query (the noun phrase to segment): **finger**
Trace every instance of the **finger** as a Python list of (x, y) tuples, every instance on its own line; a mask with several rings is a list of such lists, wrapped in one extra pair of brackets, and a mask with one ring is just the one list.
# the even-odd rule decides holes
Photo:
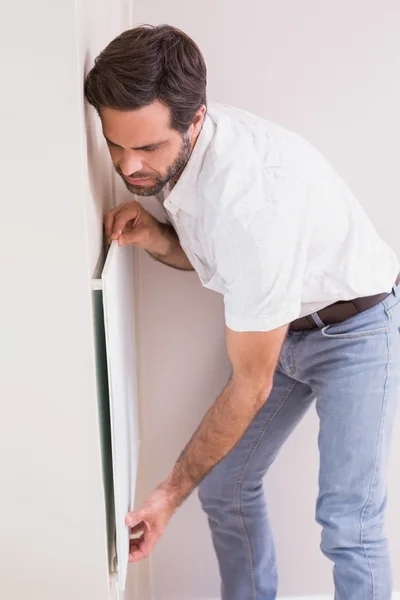
[(157, 541), (157, 536), (147, 533), (140, 537), (131, 541), (130, 546), (130, 550), (128, 560), (130, 562), (136, 562), (143, 559), (147, 558), (149, 556)]
[(145, 556), (141, 549), (142, 546), (144, 541), (143, 538), (137, 538), (136, 540), (132, 540), (130, 541), (128, 557), (128, 562), (136, 562), (141, 559), (146, 557)]
[(132, 528), (144, 522), (145, 516), (146, 516), (145, 511), (141, 510), (138, 511), (131, 511), (126, 515), (125, 520), (126, 525), (127, 525)]
[(115, 217), (122, 208), (122, 204), (116, 207), (107, 213), (104, 218), (104, 222), (105, 230), (107, 237), (110, 237), (111, 235), (114, 223)]
[(108, 213), (104, 218), (104, 225), (105, 231), (107, 238), (110, 238), (113, 227), (114, 221), (114, 217), (112, 214)]
[(137, 536), (138, 534), (142, 534), (145, 532), (146, 528), (146, 526), (144, 522), (142, 522), (130, 528), (130, 535), (133, 536)]
[(144, 532), (142, 535), (136, 538), (134, 538), (130, 539), (129, 544), (130, 553), (131, 551), (135, 551), (140, 548), (144, 541)]
[(134, 231), (130, 231), (130, 232), (123, 233), (119, 236), (118, 241), (119, 246), (124, 246), (129, 244), (134, 245), (139, 242), (139, 236), (138, 232)]
[(123, 210), (115, 216), (112, 231), (112, 236), (116, 234), (118, 238), (119, 237), (127, 224), (127, 223), (135, 220), (139, 212), (135, 206), (131, 206), (127, 209)]

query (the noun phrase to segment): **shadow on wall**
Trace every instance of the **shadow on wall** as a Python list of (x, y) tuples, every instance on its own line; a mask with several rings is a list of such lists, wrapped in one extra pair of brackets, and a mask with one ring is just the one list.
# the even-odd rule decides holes
[[(87, 150), (87, 158), (89, 185), (92, 199), (97, 214), (101, 214), (114, 206), (115, 192), (114, 177), (115, 179), (114, 171), (108, 150), (103, 138), (100, 119), (95, 109), (83, 97)], [(84, 79), (93, 66), (94, 58), (90, 52), (86, 52), (84, 66)], [(111, 173), (110, 178), (104, 176), (105, 173)]]

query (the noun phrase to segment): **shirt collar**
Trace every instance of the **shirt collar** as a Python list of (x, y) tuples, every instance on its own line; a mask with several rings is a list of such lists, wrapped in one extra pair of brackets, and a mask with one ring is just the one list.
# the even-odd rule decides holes
[(215, 125), (207, 113), (202, 128), (188, 162), (178, 181), (163, 204), (174, 216), (180, 209), (194, 216), (198, 213), (198, 201), (196, 197), (196, 185), (202, 166), (204, 156), (213, 137)]

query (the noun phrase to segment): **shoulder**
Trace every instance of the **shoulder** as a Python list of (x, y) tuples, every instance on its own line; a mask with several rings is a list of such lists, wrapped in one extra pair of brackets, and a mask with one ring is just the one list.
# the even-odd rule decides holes
[(227, 106), (211, 104), (208, 111), (208, 116), (213, 128), (212, 136), (203, 160), (198, 180), (198, 188), (204, 197), (205, 207), (209, 204), (214, 212), (218, 209), (222, 216), (227, 217), (249, 212), (271, 206), (290, 206), (296, 210), (303, 210), (301, 198), (306, 199), (307, 193), (318, 178), (329, 178), (333, 169), (316, 149), (299, 135), (269, 121), (242, 110)]

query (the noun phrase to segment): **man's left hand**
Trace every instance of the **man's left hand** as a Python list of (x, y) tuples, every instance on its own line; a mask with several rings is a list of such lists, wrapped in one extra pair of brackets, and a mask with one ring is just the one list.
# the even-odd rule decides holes
[(125, 520), (126, 524), (130, 527), (131, 535), (137, 536), (130, 540), (129, 562), (136, 562), (148, 557), (157, 542), (164, 532), (177, 506), (176, 500), (165, 484), (161, 484), (148, 496), (140, 510), (128, 513)]
[(241, 438), (252, 420), (267, 400), (273, 384), (273, 377), (287, 331), (286, 325), (271, 331), (263, 332), (237, 332), (226, 328), (228, 353), (233, 369), (233, 374), (228, 384), (208, 411), (189, 443), (181, 454), (168, 478), (148, 497), (140, 510), (129, 513), (126, 517), (126, 523), (131, 529), (132, 534), (138, 536), (130, 541), (129, 562), (135, 562), (148, 557), (158, 540), (164, 532), (169, 521), (175, 511), (207, 475), (232, 449)]

